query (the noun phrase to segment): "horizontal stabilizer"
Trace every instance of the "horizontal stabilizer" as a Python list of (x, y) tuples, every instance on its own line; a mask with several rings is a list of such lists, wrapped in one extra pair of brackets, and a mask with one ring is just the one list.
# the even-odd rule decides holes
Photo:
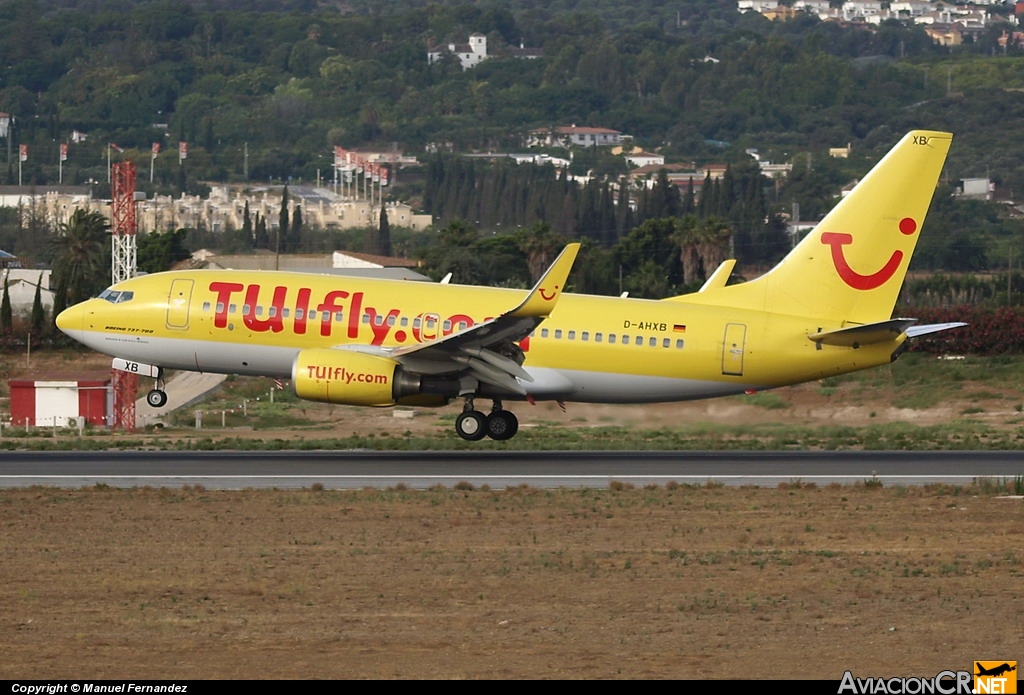
[(955, 328), (966, 326), (967, 324), (963, 322), (952, 322), (948, 323), (934, 324), (917, 325), (909, 327), (906, 331), (907, 335), (912, 338), (933, 333)]
[(852, 326), (840, 329), (809, 334), (808, 338), (813, 341), (832, 346), (857, 348), (862, 346), (892, 341), (901, 334), (905, 332), (915, 323), (917, 319), (893, 319), (886, 321)]
[(916, 319), (899, 318), (881, 322), (853, 326), (840, 329), (809, 334), (808, 339), (827, 345), (858, 348), (862, 346), (890, 341), (904, 333), (910, 338), (968, 325), (962, 322), (921, 325), (915, 325)]

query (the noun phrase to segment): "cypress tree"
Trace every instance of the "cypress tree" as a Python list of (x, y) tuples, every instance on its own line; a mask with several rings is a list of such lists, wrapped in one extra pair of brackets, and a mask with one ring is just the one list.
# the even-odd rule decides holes
[(283, 190), (281, 206), (279, 214), (279, 228), (276, 247), (277, 252), (290, 252), (289, 223), (288, 201), (289, 199), (287, 184)]
[(243, 222), (242, 229), (244, 238), (247, 240), (250, 246), (255, 246), (255, 239), (252, 220), (251, 218), (248, 200), (246, 200), (243, 213)]
[(36, 288), (32, 309), (31, 318), (31, 323), (32, 331), (37, 334), (41, 333), (45, 324), (45, 311), (42, 302), (41, 295), (42, 273), (40, 273)]
[(291, 222), (291, 234), (293, 250), (297, 251), (302, 248), (303, 219), (301, 206), (296, 204)]
[(13, 326), (13, 321), (12, 308), (9, 295), (9, 280), (5, 278), (2, 300), (0, 303), (0, 330), (6, 332), (10, 332)]
[(270, 242), (266, 224), (266, 218), (258, 213), (256, 215), (256, 221), (254, 241), (254, 248), (261, 249), (269, 249)]
[(378, 234), (376, 253), (383, 256), (391, 256), (390, 227), (386, 209), (383, 205), (381, 209)]

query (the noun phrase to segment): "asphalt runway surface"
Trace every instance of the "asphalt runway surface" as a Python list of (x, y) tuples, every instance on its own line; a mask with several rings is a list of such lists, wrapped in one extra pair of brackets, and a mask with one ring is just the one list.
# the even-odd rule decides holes
[(1024, 451), (720, 452), (577, 451), (567, 452), (450, 451), (446, 452), (295, 451), (267, 452), (5, 452), (0, 455), (0, 488), (40, 486), (72, 488), (102, 484), (114, 487), (178, 487), (197, 484), (209, 489), (275, 488), (298, 489), (319, 484), (328, 489), (388, 488), (401, 484), (417, 490), (437, 485), (452, 487), (461, 482), (497, 489), (522, 485), (544, 488), (604, 488), (614, 481), (639, 485), (675, 483), (697, 485), (713, 481), (732, 486), (751, 485), (771, 488), (782, 483), (851, 484), (876, 478), (885, 485), (968, 484), (975, 478), (1010, 479), (1024, 475)]

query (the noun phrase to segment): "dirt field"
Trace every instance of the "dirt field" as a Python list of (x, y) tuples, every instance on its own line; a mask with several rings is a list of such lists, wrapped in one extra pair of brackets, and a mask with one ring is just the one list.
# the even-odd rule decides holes
[[(999, 496), (991, 489), (881, 489), (862, 486), (819, 489), (658, 488), (584, 491), (490, 490), (373, 491), (31, 490), (0, 491), (0, 679), (107, 678), (817, 678), (838, 680), (848, 668), (856, 677), (933, 676), (941, 670), (971, 669), (973, 659), (1020, 660), (1024, 629), (1019, 618), (1024, 572), (1024, 501)], [(1020, 383), (1007, 378), (997, 386), (961, 383), (926, 408), (890, 405), (905, 388), (880, 389), (872, 384), (811, 384), (778, 392), (782, 404), (732, 399), (663, 406), (623, 407), (542, 404), (518, 409), (525, 427), (548, 423), (585, 427), (607, 424), (662, 425), (677, 422), (848, 424), (906, 421), (928, 424), (968, 416), (1004, 429), (1021, 427)], [(400, 420), (389, 411), (311, 405), (300, 407), (307, 424), (271, 434), (291, 438), (406, 429), (428, 432), (451, 427), (437, 410)], [(225, 430), (231, 436), (268, 436), (243, 425)], [(0, 367), (9, 378), (22, 372), (10, 359)]]
[(4, 580), (0, 586), (0, 679), (107, 678), (838, 678), (848, 668), (857, 676), (933, 676), (942, 669), (971, 669), (973, 659), (1019, 659), (1024, 636), (1021, 620), (1024, 508), (1021, 500), (936, 489), (878, 489), (859, 487), (817, 489), (640, 489), (585, 491), (315, 491), (44, 490), (0, 491), (0, 551)]

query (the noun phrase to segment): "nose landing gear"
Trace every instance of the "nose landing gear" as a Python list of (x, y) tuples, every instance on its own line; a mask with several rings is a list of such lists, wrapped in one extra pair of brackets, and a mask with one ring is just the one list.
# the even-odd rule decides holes
[(464, 411), (457, 416), (455, 426), (457, 434), (462, 438), (468, 441), (477, 441), (487, 436), (498, 441), (510, 439), (518, 432), (518, 420), (512, 411), (503, 410), (501, 400), (494, 400), (490, 414), (486, 415), (474, 409), (472, 397), (465, 397)]
[(163, 370), (159, 369), (156, 379), (155, 388), (147, 393), (146, 399), (149, 406), (156, 409), (163, 407), (167, 403), (168, 397), (164, 390), (165, 386), (163, 378)]

